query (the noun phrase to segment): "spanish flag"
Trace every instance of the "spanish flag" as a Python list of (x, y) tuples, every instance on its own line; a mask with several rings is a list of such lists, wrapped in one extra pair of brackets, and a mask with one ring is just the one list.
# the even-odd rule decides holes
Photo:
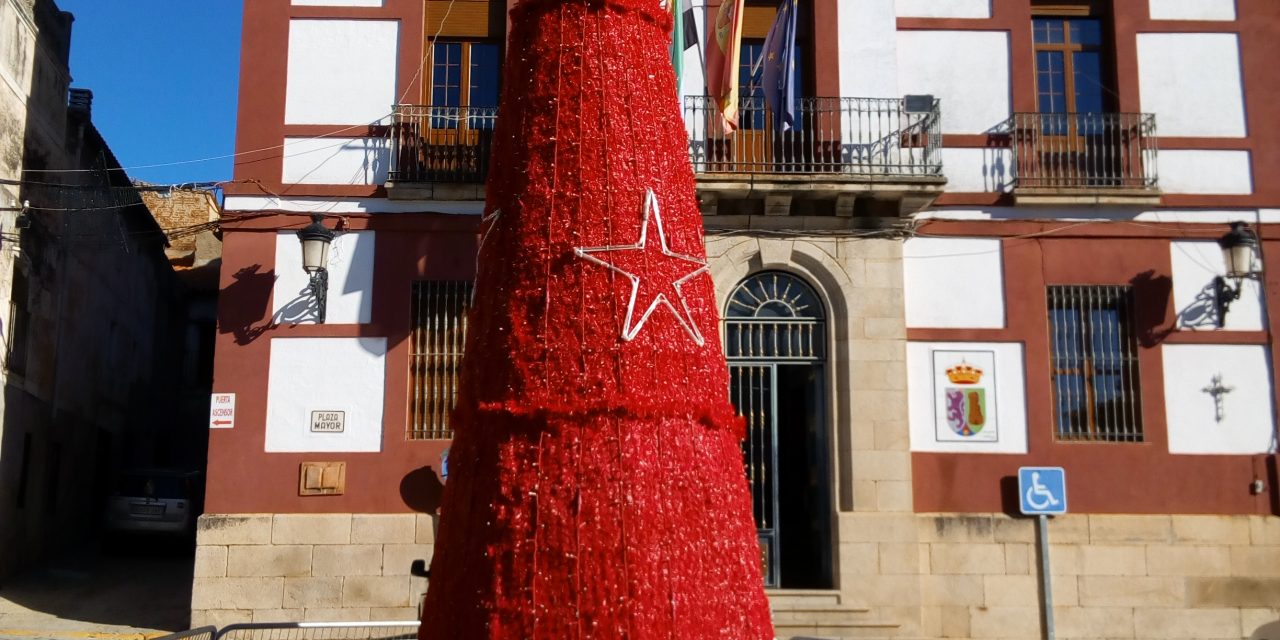
[(739, 84), (739, 73), (744, 0), (723, 0), (717, 13), (713, 28), (709, 30), (706, 51), (706, 74), (709, 93), (719, 104), (725, 133), (729, 134), (738, 129)]

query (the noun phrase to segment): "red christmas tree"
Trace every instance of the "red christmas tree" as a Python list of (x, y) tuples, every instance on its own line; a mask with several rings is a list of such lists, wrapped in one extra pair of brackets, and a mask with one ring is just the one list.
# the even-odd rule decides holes
[(515, 7), (478, 264), (478, 272), (439, 533), (420, 636), (432, 640), (700, 639), (761, 640), (773, 638), (740, 446), (740, 422), (728, 400), (726, 363), (719, 345), (713, 286), (706, 267), (701, 224), (668, 50), (671, 19), (658, 0), (525, 0)]

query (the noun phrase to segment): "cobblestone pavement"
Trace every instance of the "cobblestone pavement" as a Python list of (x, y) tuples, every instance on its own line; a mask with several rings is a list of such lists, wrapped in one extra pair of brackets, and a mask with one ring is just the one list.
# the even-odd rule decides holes
[(141, 640), (188, 628), (192, 573), (192, 552), (183, 545), (135, 545), (108, 553), (85, 553), (51, 562), (47, 567), (30, 571), (0, 584), (0, 640)]

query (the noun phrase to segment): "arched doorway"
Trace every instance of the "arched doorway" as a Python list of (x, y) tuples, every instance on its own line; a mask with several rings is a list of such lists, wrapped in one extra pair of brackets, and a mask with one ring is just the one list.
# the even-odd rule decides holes
[(824, 307), (811, 286), (799, 278), (786, 272), (771, 271), (754, 274), (740, 283), (731, 294), (725, 313), (725, 349), (730, 371), (731, 399), (748, 424), (743, 456), (751, 489), (767, 587), (798, 589), (832, 588), (833, 584), (831, 483), (829, 469), (829, 438), (826, 423), (826, 336)]

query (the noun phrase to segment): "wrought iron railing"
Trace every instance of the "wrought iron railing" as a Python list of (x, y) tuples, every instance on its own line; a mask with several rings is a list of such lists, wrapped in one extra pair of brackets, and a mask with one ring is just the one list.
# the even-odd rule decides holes
[(926, 96), (915, 99), (842, 98), (802, 98), (795, 102), (792, 127), (787, 131), (775, 125), (775, 116), (760, 97), (743, 97), (740, 102), (738, 131), (728, 135), (723, 132), (718, 106), (712, 97), (691, 95), (684, 100), (684, 117), (689, 136), (690, 156), (696, 173), (817, 173), (860, 176), (941, 176), (939, 101)]
[(446, 107), (411, 105), (396, 106), (391, 132), (392, 140), (392, 159), (388, 180), (392, 182), (438, 182), (471, 183), (484, 182), (488, 172), (497, 109), (492, 107)]
[(1013, 175), (1015, 187), (1032, 189), (1155, 190), (1157, 186), (1157, 146), (1155, 116), (1147, 113), (1015, 113), (1007, 124), (1014, 165)]
[[(748, 97), (740, 100), (740, 130), (724, 135), (717, 105), (709, 96), (685, 97), (684, 118), (689, 138), (689, 152), (695, 173), (817, 173), (854, 176), (941, 176), (940, 111), (937, 99), (806, 98), (796, 101), (793, 126), (785, 131), (774, 125), (774, 116), (761, 97)], [(483, 182), (488, 172), (497, 108), (403, 106), (397, 106), (392, 128), (391, 182)]]

